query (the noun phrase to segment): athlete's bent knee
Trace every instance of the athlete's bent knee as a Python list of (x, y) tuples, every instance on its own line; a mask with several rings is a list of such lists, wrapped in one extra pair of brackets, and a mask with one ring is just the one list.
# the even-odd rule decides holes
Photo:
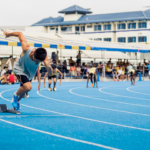
[(24, 87), (26, 91), (30, 91), (32, 88), (32, 86), (30, 82), (29, 84), (27, 83), (23, 85), (25, 86)]

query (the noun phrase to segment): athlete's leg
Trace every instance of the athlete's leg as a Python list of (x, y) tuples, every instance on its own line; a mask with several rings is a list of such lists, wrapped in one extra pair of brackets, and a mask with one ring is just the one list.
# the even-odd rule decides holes
[(54, 85), (53, 90), (56, 91), (56, 82), (57, 82), (56, 78), (57, 77), (53, 78)]
[(25, 83), (21, 86), (20, 87), (16, 93), (16, 95), (20, 97), (19, 101), (20, 101), (22, 97), (25, 93), (30, 91), (32, 89), (32, 85), (31, 82), (27, 82)]
[(94, 76), (94, 88), (96, 83), (96, 87), (98, 87), (97, 80), (97, 73), (95, 71)]
[(89, 77), (89, 73), (87, 76), (87, 86), (88, 88)]

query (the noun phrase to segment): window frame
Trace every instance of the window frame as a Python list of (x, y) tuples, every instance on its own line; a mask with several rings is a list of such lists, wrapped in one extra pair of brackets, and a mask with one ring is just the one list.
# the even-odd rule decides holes
[[(136, 43), (137, 39), (136, 37), (132, 37), (128, 37), (128, 43), (135, 43)], [(130, 42), (129, 42), (129, 38), (132, 38), (132, 41)], [(133, 39), (134, 38), (135, 38), (135, 42), (133, 42)]]

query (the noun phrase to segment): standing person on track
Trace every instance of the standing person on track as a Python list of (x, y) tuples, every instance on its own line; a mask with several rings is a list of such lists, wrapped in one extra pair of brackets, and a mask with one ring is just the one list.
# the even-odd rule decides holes
[(11, 73), (12, 71), (12, 66), (11, 59), (12, 61), (12, 56), (11, 54), (8, 60), (7, 59), (6, 65), (8, 65), (8, 69)]
[(45, 83), (46, 77), (48, 74), (48, 81), (49, 83), (48, 88), (49, 86), (48, 90), (51, 91), (52, 91), (51, 87), (52, 79), (53, 78), (54, 85), (53, 90), (54, 91), (58, 90), (56, 89), (56, 85), (57, 79), (56, 81), (57, 77), (57, 71), (61, 76), (61, 78), (59, 83), (61, 86), (61, 83), (63, 75), (60, 71), (61, 70), (59, 70), (55, 67), (57, 66), (53, 64), (52, 66), (51, 64), (52, 70), (53, 68), (53, 72), (52, 74), (49, 68), (49, 72), (46, 73), (44, 77), (44, 88), (46, 86)]
[(135, 71), (136, 70), (132, 69), (129, 71), (129, 75), (131, 80), (131, 85), (135, 85), (135, 80), (136, 74), (135, 76)]
[[(98, 87), (97, 84), (97, 79), (96, 68), (93, 62), (93, 67), (91, 68), (90, 69), (87, 76), (87, 86), (88, 88), (89, 77), (91, 80), (91, 87), (95, 87), (95, 83), (97, 88)], [(94, 79), (94, 85), (93, 82), (93, 77)]]
[[(19, 111), (21, 109), (20, 105), (20, 101), (22, 97), (25, 93), (30, 91), (32, 88), (32, 86), (31, 81), (35, 74), (38, 68), (40, 62), (44, 61), (44, 62), (46, 66), (47, 70), (49, 70), (48, 66), (47, 51), (43, 48), (38, 48), (30, 47), (30, 46), (27, 42), (22, 32), (12, 32), (10, 33), (5, 30), (3, 30), (3, 32), (6, 38), (13, 36), (18, 37), (19, 40), (21, 44), (23, 52), (22, 50), (22, 52), (19, 59), (18, 59), (14, 65), (14, 72), (16, 76), (21, 83), (21, 85), (19, 89), (14, 93), (12, 98), (11, 103), (14, 108), (14, 109)], [(40, 84), (39, 82), (38, 88), (40, 91)]]

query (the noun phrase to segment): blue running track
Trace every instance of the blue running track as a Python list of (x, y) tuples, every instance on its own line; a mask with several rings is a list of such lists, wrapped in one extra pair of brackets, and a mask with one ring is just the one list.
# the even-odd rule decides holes
[[(60, 87), (57, 83), (57, 92), (52, 92), (48, 91), (48, 87), (45, 88), (41, 87), (41, 91), (37, 93), (37, 83), (32, 83), (33, 87), (31, 92), (29, 92), (29, 99), (21, 99), (21, 106), (22, 110), (20, 115), (17, 115), (9, 113), (0, 113), (0, 150), (41, 150), (99, 150), (103, 149), (110, 150), (116, 150), (120, 149), (127, 150), (150, 150), (150, 82), (148, 81), (136, 82), (136, 86), (131, 86), (131, 82), (99, 82), (99, 88), (86, 88), (86, 82), (63, 83)], [(0, 85), (0, 104), (7, 104), (8, 108), (12, 108), (10, 102), (13, 93), (18, 89), (19, 85)]]

